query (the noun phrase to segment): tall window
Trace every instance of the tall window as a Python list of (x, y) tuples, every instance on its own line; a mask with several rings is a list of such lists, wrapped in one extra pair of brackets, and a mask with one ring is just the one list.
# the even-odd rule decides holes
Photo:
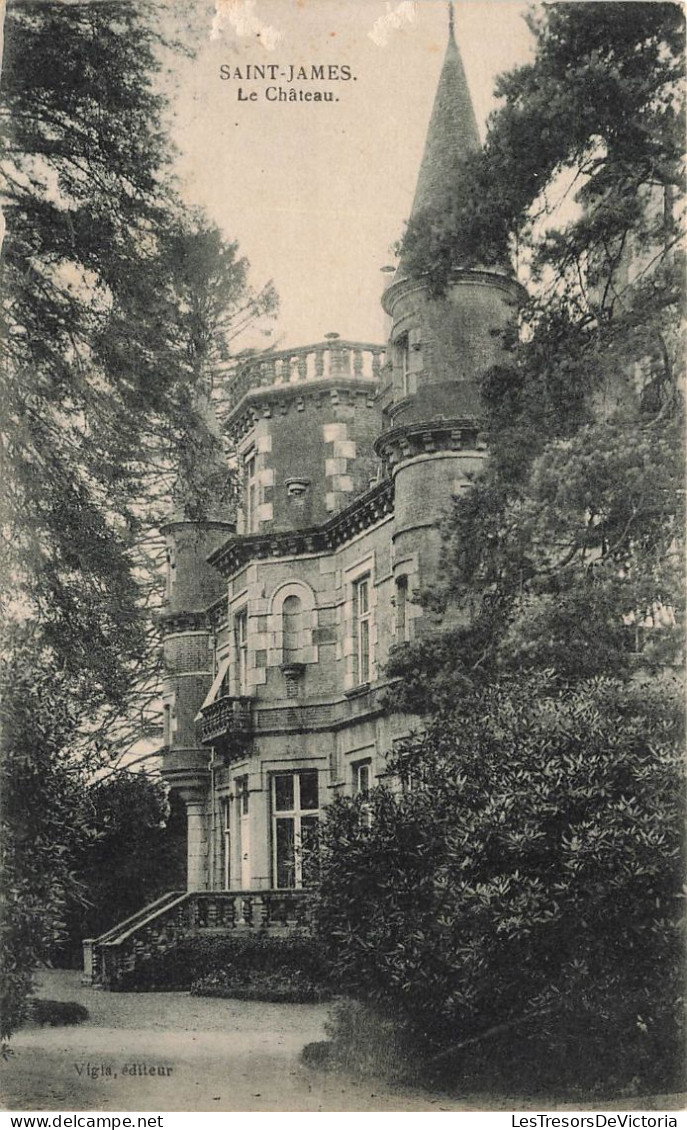
[(401, 388), (403, 397), (410, 395), (410, 344), (408, 334), (403, 334), (396, 342), (397, 355), (401, 377)]
[(353, 796), (362, 798), (363, 802), (360, 808), (360, 823), (363, 828), (370, 828), (372, 824), (372, 808), (367, 800), (372, 784), (372, 773), (371, 760), (367, 759), (352, 764), (352, 772)]
[(235, 615), (235, 641), (237, 665), (237, 681), (239, 694), (245, 694), (248, 686), (248, 618), (247, 609), (243, 609)]
[(175, 554), (171, 548), (167, 548), (166, 553), (166, 596), (169, 600), (172, 594), (174, 586), (176, 565)]
[(229, 798), (225, 797), (222, 801), (222, 822), (223, 826), (222, 849), (222, 866), (223, 888), (229, 891), (231, 884), (231, 803)]
[(275, 774), (272, 778), (272, 831), (274, 886), (281, 889), (294, 889), (313, 885), (317, 879), (317, 839), (319, 815), (318, 770), (301, 770), (296, 772)]
[(354, 763), (352, 766), (353, 780), (353, 796), (367, 796), (371, 787), (371, 759), (366, 760)]
[(366, 575), (354, 583), (354, 607), (355, 629), (356, 659), (356, 680), (358, 684), (368, 683), (370, 679), (370, 576)]
[(244, 458), (244, 487), (245, 509), (245, 521), (246, 533), (256, 532), (257, 526), (258, 488), (257, 473), (257, 463), (255, 450), (251, 450)]
[(301, 600), (296, 594), (285, 597), (282, 608), (283, 658), (284, 665), (297, 662), (300, 649), (301, 621)]
[(407, 637), (407, 610), (408, 580), (407, 576), (399, 576), (396, 581), (396, 635), (399, 642), (405, 641)]
[(237, 804), (239, 819), (241, 889), (248, 890), (251, 885), (250, 820), (249, 802), (250, 796), (248, 775), (244, 775), (236, 781)]

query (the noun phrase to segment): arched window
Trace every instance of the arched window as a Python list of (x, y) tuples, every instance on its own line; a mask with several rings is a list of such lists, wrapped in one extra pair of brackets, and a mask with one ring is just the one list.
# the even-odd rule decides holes
[(285, 664), (297, 662), (301, 646), (302, 618), (302, 606), (300, 597), (296, 595), (289, 595), (284, 600), (282, 606), (283, 659)]

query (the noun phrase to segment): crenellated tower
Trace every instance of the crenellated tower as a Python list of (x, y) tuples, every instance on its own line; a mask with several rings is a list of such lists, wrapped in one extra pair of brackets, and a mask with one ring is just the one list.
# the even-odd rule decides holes
[[(404, 560), (414, 558), (425, 583), (430, 581), (437, 564), (440, 537), (436, 526), (454, 494), (465, 488), (484, 460), (486, 447), (482, 431), (482, 409), (479, 390), (481, 377), (504, 357), (503, 333), (514, 321), (522, 290), (507, 268), (456, 267), (443, 297), (433, 296), (425, 279), (411, 276), (403, 255), (381, 302), (391, 322), (387, 359), (391, 365), (391, 384), (387, 391), (385, 411), (386, 429), (374, 447), (395, 479), (395, 558), (400, 568)], [(450, 4), (449, 38), (430, 121), (410, 219), (430, 210), (440, 213), (447, 210), (457, 181), (463, 174), (466, 157), (481, 146), (474, 111), (454, 31), (453, 8)]]

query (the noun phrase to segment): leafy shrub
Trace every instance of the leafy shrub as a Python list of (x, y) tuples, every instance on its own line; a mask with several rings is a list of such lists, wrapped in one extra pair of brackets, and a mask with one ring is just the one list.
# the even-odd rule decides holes
[(267, 980), (271, 977), (280, 977), (282, 984), (306, 976), (315, 984), (326, 984), (328, 973), (322, 946), (312, 937), (295, 935), (286, 937), (258, 934), (242, 935), (187, 936), (170, 950), (139, 959), (135, 969), (122, 975), (118, 988), (128, 990), (165, 989), (188, 990), (195, 985), (208, 987)]
[(406, 785), (403, 791), (380, 789), (366, 799), (373, 819), (361, 822), (360, 803), (340, 800), (331, 807), (324, 831), (318, 927), (337, 984), (409, 1027), (427, 1062), (446, 1053), (468, 1073), (480, 1060), (478, 1045), (498, 1050), (503, 1074), (529, 1054), (529, 1079), (550, 1085), (575, 1079), (588, 1085), (674, 1085), (680, 1075), (683, 942), (681, 919), (683, 775), (681, 702), (667, 681), (627, 685), (599, 679), (568, 690), (544, 676), (522, 676), (471, 692), (401, 750), (392, 768)]
[(41, 1026), (48, 1024), (52, 1026), (65, 1026), (78, 1024), (86, 1021), (89, 1017), (88, 1010), (78, 1002), (34, 999), (28, 1002), (27, 1015), (28, 1020)]
[(192, 995), (244, 1000), (285, 1003), (318, 1003), (331, 999), (332, 993), (330, 988), (313, 980), (308, 974), (297, 970), (280, 970), (273, 972), (262, 971), (239, 974), (231, 966), (228, 970), (202, 978), (193, 984), (191, 990)]

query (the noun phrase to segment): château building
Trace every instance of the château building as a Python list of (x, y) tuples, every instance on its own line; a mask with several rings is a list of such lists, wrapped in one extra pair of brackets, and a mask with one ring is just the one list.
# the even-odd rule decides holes
[[(303, 921), (318, 825), (324, 809), (336, 796), (364, 793), (385, 775), (386, 755), (410, 728), (410, 720), (385, 709), (385, 666), (391, 649), (429, 629), (416, 595), (436, 574), (440, 544), (439, 522), (453, 496), (467, 486), (485, 458), (478, 388), (480, 377), (501, 358), (503, 332), (515, 315), (521, 289), (509, 272), (490, 269), (457, 269), (446, 295), (435, 299), (422, 281), (409, 276), (402, 258), (382, 301), (391, 328), (387, 345), (342, 340), (334, 333), (316, 344), (252, 356), (223, 388), (224, 426), (239, 461), (241, 497), (235, 516), (218, 509), (204, 521), (189, 521), (181, 508), (163, 527), (168, 549), (168, 592), (164, 617), (164, 777), (186, 805), (188, 836), (187, 893), (169, 897), (95, 943), (99, 961), (183, 920), (201, 927), (289, 925)], [(468, 153), (479, 145), (477, 126), (460, 56), (451, 26), (414, 198), (413, 215), (428, 207), (441, 209)]]

